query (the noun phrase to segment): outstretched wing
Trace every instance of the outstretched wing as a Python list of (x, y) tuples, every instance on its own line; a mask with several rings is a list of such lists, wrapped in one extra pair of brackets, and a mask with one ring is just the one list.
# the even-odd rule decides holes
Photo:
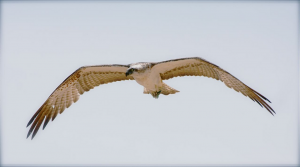
[(33, 139), (42, 123), (44, 122), (43, 129), (45, 128), (50, 119), (54, 120), (58, 113), (62, 113), (66, 108), (70, 107), (73, 102), (75, 103), (79, 98), (79, 96), (93, 88), (102, 84), (124, 80), (132, 80), (134, 79), (130, 76), (125, 77), (125, 73), (129, 66), (125, 65), (101, 65), (97, 66), (86, 66), (80, 68), (74, 72), (60, 84), (48, 98), (44, 103), (33, 116), (28, 123), (27, 127), (32, 123), (31, 127), (28, 133), (27, 139), (33, 131), (32, 138)]
[(269, 100), (262, 95), (246, 85), (242, 82), (226, 71), (219, 67), (203, 59), (196, 57), (188, 58), (170, 60), (157, 63), (153, 63), (152, 70), (156, 71), (156, 72), (160, 73), (162, 79), (165, 80), (175, 77), (182, 76), (203, 76), (213, 78), (224, 82), (227, 87), (232, 88), (238, 92), (240, 92), (244, 95), (255, 101), (260, 105), (265, 108), (272, 114), (276, 112), (265, 102), (267, 101), (271, 103)]

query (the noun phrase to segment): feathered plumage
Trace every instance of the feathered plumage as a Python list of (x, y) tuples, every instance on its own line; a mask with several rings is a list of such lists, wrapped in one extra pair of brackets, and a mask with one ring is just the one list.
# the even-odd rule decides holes
[(229, 73), (221, 68), (203, 59), (197, 57), (176, 59), (155, 63), (136, 63), (128, 65), (114, 65), (84, 66), (74, 72), (59, 85), (32, 117), (28, 123), (27, 126), (31, 125), (27, 138), (32, 134), (33, 139), (44, 121), (43, 130), (51, 119), (54, 120), (58, 113), (62, 113), (66, 108), (70, 107), (72, 103), (78, 101), (80, 95), (99, 85), (124, 80), (135, 80), (144, 87), (144, 94), (151, 94), (154, 98), (158, 98), (161, 93), (165, 95), (178, 93), (179, 91), (165, 84), (162, 80), (165, 80), (180, 76), (203, 76), (215, 79), (224, 82), (226, 86), (240, 92), (268, 110), (272, 115), (276, 112), (268, 105), (266, 101), (271, 102), (262, 95), (246, 85)]

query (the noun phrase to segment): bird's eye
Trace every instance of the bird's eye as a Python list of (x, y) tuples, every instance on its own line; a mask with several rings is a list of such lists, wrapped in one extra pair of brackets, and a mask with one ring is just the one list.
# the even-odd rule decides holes
[(134, 70), (132, 67), (131, 71), (133, 72)]

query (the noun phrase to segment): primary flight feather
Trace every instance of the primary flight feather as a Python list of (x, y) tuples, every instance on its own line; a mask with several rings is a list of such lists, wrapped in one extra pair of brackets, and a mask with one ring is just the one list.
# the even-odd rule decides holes
[(32, 134), (32, 140), (44, 121), (43, 130), (51, 119), (54, 120), (58, 113), (62, 113), (66, 108), (70, 107), (72, 103), (78, 101), (80, 95), (99, 85), (124, 80), (134, 80), (144, 87), (144, 94), (151, 94), (154, 98), (158, 98), (160, 94), (168, 95), (169, 94), (174, 94), (179, 91), (165, 84), (163, 81), (174, 77), (183, 76), (203, 76), (212, 78), (224, 82), (226, 86), (240, 92), (268, 110), (273, 115), (275, 112), (265, 101), (271, 102), (262, 95), (246, 85), (229, 73), (221, 68), (201, 58), (195, 57), (191, 58), (176, 59), (155, 63), (135, 63), (127, 65), (120, 65), (116, 64), (110, 65), (86, 66), (80, 68), (74, 72), (61, 83), (53, 92), (33, 116), (28, 123), (27, 126), (31, 125), (27, 138)]

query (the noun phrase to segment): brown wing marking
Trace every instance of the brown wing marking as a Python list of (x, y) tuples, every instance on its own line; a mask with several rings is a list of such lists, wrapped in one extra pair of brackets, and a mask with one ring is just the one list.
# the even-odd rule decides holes
[(203, 59), (196, 57), (191, 58), (177, 59), (156, 63), (152, 63), (155, 65), (151, 68), (160, 73), (162, 79), (165, 80), (170, 79), (174, 77), (189, 76), (203, 76), (215, 79), (224, 82), (226, 86), (233, 89), (238, 92), (240, 92), (251, 99), (256, 102), (261, 106), (265, 108), (273, 115), (275, 112), (265, 101), (271, 102), (265, 97), (256, 91), (249, 87), (229, 73), (221, 68)]
[(27, 128), (30, 124), (31, 126), (27, 135), (27, 139), (32, 133), (32, 140), (41, 126), (44, 121), (43, 129), (46, 127), (50, 119), (54, 120), (59, 113), (61, 114), (65, 109), (69, 107), (78, 100), (80, 95), (99, 85), (118, 81), (127, 80), (134, 80), (131, 76), (126, 77), (125, 74), (126, 71), (129, 66), (119, 65), (105, 65), (103, 66), (94, 66), (84, 67), (80, 68), (73, 73), (60, 84), (37, 111), (32, 117), (28, 123)]

